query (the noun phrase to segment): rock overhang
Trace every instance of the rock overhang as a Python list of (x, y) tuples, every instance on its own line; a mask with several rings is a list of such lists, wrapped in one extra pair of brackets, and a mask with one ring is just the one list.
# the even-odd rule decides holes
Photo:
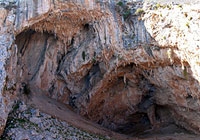
[[(148, 42), (138, 45), (139, 47), (135, 49), (124, 50), (123, 44), (112, 41), (112, 38), (106, 39), (110, 36), (116, 37), (113, 33), (106, 30), (115, 30), (107, 23), (102, 24), (101, 20), (111, 16), (113, 24), (116, 26), (115, 20), (112, 13), (108, 10), (108, 12), (102, 11), (102, 8), (87, 9), (82, 5), (66, 2), (62, 3), (58, 4), (52, 9), (39, 16), (33, 17), (27, 22), (20, 32), (24, 32), (24, 29), (31, 29), (35, 30), (37, 35), (42, 37), (43, 35), (50, 34), (54, 41), (60, 40), (63, 46), (70, 45), (74, 41), (78, 44), (83, 42), (87, 42), (86, 37), (90, 38), (92, 36), (83, 37), (79, 42), (77, 38), (84, 35), (88, 35), (86, 32), (90, 34), (95, 32), (90, 32), (90, 26), (100, 24), (98, 32), (100, 35), (105, 33), (106, 35), (99, 36), (98, 42), (95, 45), (103, 42), (104, 44), (99, 46), (101, 53), (95, 58), (97, 62), (93, 65), (94, 53), (96, 51), (89, 51), (94, 47), (91, 39), (89, 44), (83, 45), (79, 47), (80, 51), (76, 51), (72, 56), (71, 54), (66, 58), (71, 61), (72, 65), (63, 60), (64, 66), (67, 67), (71, 67), (70, 71), (64, 68), (59, 71), (68, 85), (65, 89), (62, 82), (60, 94), (64, 91), (68, 94), (75, 92), (75, 96), (70, 96), (72, 105), (78, 106), (83, 115), (88, 116), (87, 111), (83, 110), (88, 108), (89, 112), (89, 118), (103, 124), (108, 127), (113, 120), (117, 122), (121, 116), (111, 119), (110, 115), (107, 119), (101, 114), (99, 118), (94, 115), (98, 115), (99, 111), (97, 107), (98, 104), (105, 104), (105, 99), (108, 98), (112, 100), (106, 100), (107, 107), (111, 107), (112, 103), (121, 101), (130, 107), (135, 103), (128, 104), (131, 102), (136, 102), (135, 100), (123, 99), (126, 97), (121, 95), (122, 100), (119, 95), (112, 92), (112, 88), (124, 93), (128, 96), (134, 95), (134, 97), (138, 96), (137, 101), (141, 100), (143, 93), (140, 93), (141, 88), (135, 87), (135, 89), (131, 87), (134, 83), (141, 86), (142, 82), (137, 81), (143, 81), (140, 76), (143, 74), (144, 82), (155, 85), (161, 88), (156, 95), (157, 100), (156, 104), (163, 105), (169, 105), (171, 110), (178, 116), (181, 115), (185, 117), (182, 121), (188, 120), (184, 113), (183, 108), (187, 107), (191, 108), (194, 104), (188, 106), (191, 95), (194, 97), (198, 97), (198, 82), (196, 81), (192, 82), (192, 72), (190, 68), (190, 63), (181, 60), (183, 56), (187, 59), (181, 49), (173, 46), (173, 44), (167, 44), (164, 46), (158, 46), (160, 50), (153, 50), (153, 56), (147, 54), (150, 48), (156, 44), (152, 44), (148, 45)], [(52, 91), (55, 86), (58, 90), (60, 87), (54, 83), (49, 83), (49, 85), (45, 87), (54, 94)], [(138, 69), (135, 78), (130, 76), (131, 72), (125, 72), (131, 64), (132, 73), (136, 69)], [(117, 108), (112, 108), (112, 111), (103, 108), (104, 114), (109, 113), (112, 117), (112, 113), (116, 113)], [(120, 71), (122, 66), (126, 67), (122, 71), (121, 76), (119, 73), (115, 74), (115, 72)], [(148, 25), (156, 25), (152, 20), (148, 20)], [(147, 30), (141, 32), (141, 38), (147, 39), (143, 35)], [(76, 79), (77, 85), (73, 82), (69, 82), (69, 79)], [(92, 92), (84, 90), (92, 86), (95, 87), (90, 91)], [(187, 127), (187, 123), (180, 123), (181, 126)], [(103, 70), (107, 70), (104, 76), (101, 75)], [(77, 88), (82, 85), (84, 85), (82, 89)], [(53, 98), (57, 98), (57, 91)], [(187, 86), (186, 87), (178, 86), (179, 84)], [(109, 97), (103, 93), (108, 92)], [(74, 72), (71, 77), (69, 72)], [(115, 87), (116, 82), (120, 87)], [(70, 87), (75, 85), (75, 90)], [(109, 28), (103, 28), (106, 24)], [(88, 104), (86, 103), (93, 100), (94, 101)], [(180, 106), (174, 109), (173, 106)], [(158, 13), (156, 18), (160, 18)], [(138, 29), (146, 28), (143, 26)], [(77, 93), (82, 91), (84, 94)], [(113, 123), (112, 128), (116, 127)], [(61, 55), (66, 55), (67, 51), (66, 52)], [(71, 78), (64, 77), (68, 75)], [(187, 100), (183, 99), (187, 97), (189, 98)], [(89, 81), (89, 85), (85, 84)], [(120, 32), (118, 37), (121, 37)], [(41, 76), (38, 78), (45, 77), (45, 76)], [(147, 86), (147, 91), (150, 90)], [(148, 27), (152, 29), (155, 27)], [(56, 79), (49, 79), (53, 81)], [(129, 87), (127, 89), (127, 82)], [(152, 16), (153, 19), (156, 16)], [(140, 23), (135, 25), (141, 25)], [(102, 80), (103, 77), (106, 80)], [(104, 84), (108, 84), (105, 87)], [(80, 55), (75, 55), (77, 53)], [(190, 81), (188, 85), (188, 80)]]

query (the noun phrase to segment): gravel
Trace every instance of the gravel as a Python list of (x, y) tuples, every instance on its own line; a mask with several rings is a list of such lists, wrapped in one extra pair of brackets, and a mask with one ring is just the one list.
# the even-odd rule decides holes
[(57, 119), (49, 115), (44, 113), (39, 110), (26, 105), (22, 102), (18, 102), (11, 113), (9, 115), (6, 127), (3, 135), (0, 139), (5, 140), (106, 140), (106, 138), (88, 133), (79, 129), (74, 127), (67, 123)]

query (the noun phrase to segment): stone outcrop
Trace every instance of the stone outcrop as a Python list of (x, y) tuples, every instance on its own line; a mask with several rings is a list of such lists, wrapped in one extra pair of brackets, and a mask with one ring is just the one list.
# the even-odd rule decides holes
[(56, 0), (47, 0), (43, 1), (37, 0), (22, 0), (17, 1), (1, 3), (0, 26), (1, 30), (0, 59), (0, 103), (1, 101), (0, 132), (2, 133), (9, 112), (12, 108), (12, 104), (17, 98), (24, 94), (36, 94), (40, 92), (63, 103), (72, 106), (77, 113), (109, 129), (123, 133), (136, 135), (152, 128), (156, 128), (163, 127), (172, 123), (182, 127), (191, 132), (199, 134), (200, 125), (198, 120), (200, 120), (199, 112), (200, 74), (200, 60), (199, 56), (200, 52), (200, 41), (198, 37), (200, 32), (199, 24), (200, 12), (198, 3), (194, 5), (176, 4), (169, 4), (167, 5), (136, 2), (89, 0), (70, 0), (66, 1)]

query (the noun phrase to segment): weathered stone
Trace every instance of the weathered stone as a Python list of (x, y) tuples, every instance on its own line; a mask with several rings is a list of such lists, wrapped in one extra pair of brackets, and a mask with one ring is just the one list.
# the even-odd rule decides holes
[[(118, 131), (123, 130), (131, 125), (130, 129), (135, 130), (142, 128), (141, 131), (147, 130), (153, 126), (162, 125), (162, 120), (165, 123), (173, 123), (195, 133), (199, 134), (200, 124), (199, 108), (200, 78), (200, 65), (199, 61), (200, 47), (199, 35), (200, 31), (199, 24), (199, 3), (187, 5), (186, 4), (150, 5), (146, 3), (139, 2), (101, 1), (84, 1), (79, 0), (75, 1), (45, 0), (47, 1), (33, 0), (20, 0), (22, 1), (5, 2), (1, 5), (0, 24), (0, 37), (1, 41), (0, 46), (0, 100), (1, 104), (0, 109), (0, 135), (5, 125), (8, 113), (11, 109), (14, 100), (19, 96), (28, 95), (44, 94), (61, 102), (72, 106), (77, 113), (88, 118), (93, 121), (113, 130)], [(168, 113), (168, 119), (162, 115)], [(155, 121), (155, 119), (160, 118), (160, 120)], [(136, 13), (137, 9), (141, 11)]]

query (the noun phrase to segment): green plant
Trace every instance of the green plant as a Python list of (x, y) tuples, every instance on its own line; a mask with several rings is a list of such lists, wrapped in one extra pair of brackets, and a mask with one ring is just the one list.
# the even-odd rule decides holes
[(166, 7), (170, 10), (172, 9), (171, 5), (167, 5)]
[(140, 15), (144, 13), (145, 13), (143, 9), (142, 8), (138, 8), (135, 13), (135, 15)]
[(131, 12), (129, 8), (128, 10), (127, 10), (123, 12), (123, 16), (125, 20), (131, 15)]
[(156, 7), (160, 8), (158, 7), (161, 7), (161, 5), (162, 4), (158, 3), (157, 2)]
[(157, 3), (155, 7), (155, 9), (158, 9), (162, 7), (160, 3)]
[(187, 22), (186, 25), (189, 29), (190, 27), (189, 22)]
[(118, 11), (120, 15), (122, 15), (124, 20), (125, 20), (132, 14), (131, 10), (128, 5), (125, 4), (124, 1), (119, 1), (116, 5), (117, 11)]
[(179, 4), (178, 7), (182, 9), (183, 8), (181, 4)]
[(117, 4), (117, 5), (122, 7), (123, 6), (123, 2), (119, 1)]

